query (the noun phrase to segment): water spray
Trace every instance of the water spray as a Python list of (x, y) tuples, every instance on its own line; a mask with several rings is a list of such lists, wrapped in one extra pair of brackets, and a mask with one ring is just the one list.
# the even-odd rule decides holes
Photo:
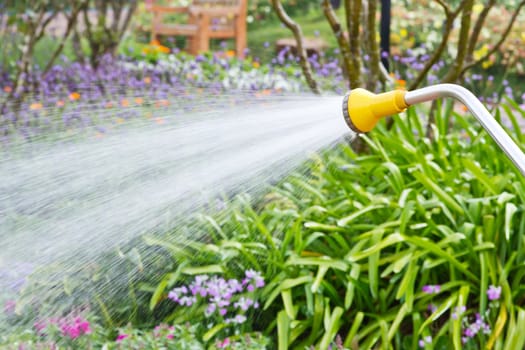
[(453, 84), (440, 84), (410, 91), (397, 90), (379, 94), (375, 94), (364, 89), (358, 88), (348, 92), (343, 101), (343, 113), (345, 121), (352, 130), (358, 133), (364, 133), (372, 130), (381, 118), (402, 112), (410, 106), (419, 103), (431, 101), (441, 97), (450, 97), (462, 102), (475, 117), (525, 177), (525, 155), (521, 149), (506, 132), (474, 94), (461, 86)]

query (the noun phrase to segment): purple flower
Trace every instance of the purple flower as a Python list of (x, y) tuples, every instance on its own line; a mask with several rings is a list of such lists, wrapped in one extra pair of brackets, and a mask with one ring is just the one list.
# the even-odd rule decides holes
[(470, 327), (468, 328), (464, 331), (464, 335), (469, 338), (471, 338), (475, 336), (477, 332), (476, 332)]
[(466, 311), (466, 307), (462, 305), (455, 308), (455, 311), (451, 314), (452, 319), (456, 320)]
[(168, 297), (170, 299), (176, 302), (178, 302), (180, 303), (181, 298), (186, 294), (188, 293), (188, 289), (184, 286), (183, 286), (179, 288), (174, 288), (173, 290), (169, 292)]
[(212, 303), (210, 303), (207, 308), (205, 314), (206, 316), (210, 316), (212, 314), (216, 311), (216, 306), (217, 308), (216, 304)]
[(234, 293), (237, 292), (242, 292), (243, 288), (241, 283), (238, 280), (234, 279), (230, 279), (228, 282), (229, 285), (231, 289)]
[(178, 300), (179, 305), (184, 306), (191, 306), (195, 303), (197, 302), (196, 297), (192, 296), (184, 296), (182, 297), (181, 297), (179, 301)]
[(487, 295), (489, 300), (494, 301), (492, 300), (497, 300), (500, 298), (501, 294), (501, 286), (495, 287), (497, 286), (491, 285), (490, 285), (488, 290), (487, 291)]
[(254, 283), (251, 289), (250, 286), (251, 284), (247, 287), (249, 291), (253, 291), (255, 286), (255, 288), (260, 288), (264, 287), (265, 283), (263, 278), (260, 272), (257, 272), (251, 269), (245, 272), (245, 277), (246, 277), (243, 281), (243, 286), (252, 282)]
[(431, 344), (432, 342), (432, 338), (431, 336), (427, 336), (422, 339), (420, 339), (418, 343), (421, 348), (424, 348), (426, 344)]
[(441, 288), (441, 286), (439, 285), (426, 285), (422, 287), (422, 291), (425, 293), (430, 294), (436, 294), (440, 292)]
[(244, 323), (247, 319), (246, 316), (239, 314), (232, 318), (229, 318), (225, 320), (225, 323), (229, 324), (233, 323), (236, 324), (240, 324)]
[(433, 313), (434, 312), (437, 310), (437, 306), (431, 303), (431, 305), (430, 303), (427, 307), (427, 310)]
[(237, 301), (234, 305), (234, 307), (239, 308), (244, 311), (248, 310), (250, 307), (254, 305), (254, 301), (253, 300), (249, 298), (241, 297), (238, 302)]
[(235, 323), (236, 323), (240, 324), (245, 322), (247, 320), (246, 316), (242, 315), (237, 315), (235, 318)]
[(467, 343), (469, 339), (474, 337), (481, 331), (485, 334), (490, 334), (491, 332), (490, 326), (485, 322), (484, 323), (483, 317), (478, 313), (477, 312), (475, 321), (471, 323), (467, 326), (463, 332), (464, 337), (462, 339), (463, 343)]

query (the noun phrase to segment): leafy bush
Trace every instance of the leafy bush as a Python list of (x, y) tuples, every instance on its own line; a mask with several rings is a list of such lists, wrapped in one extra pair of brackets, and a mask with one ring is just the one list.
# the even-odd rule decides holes
[[(208, 237), (180, 247), (176, 244), (178, 235), (175, 231), (164, 240), (149, 241), (165, 247), (173, 256), (175, 269), (167, 275), (155, 293), (167, 293), (172, 284), (186, 279), (187, 271), (212, 269), (229, 276), (250, 268), (262, 271), (267, 284), (261, 297), (263, 311), (250, 320), (253, 330), (261, 330), (272, 336), (280, 349), (314, 347), (326, 349), (338, 339), (342, 348), (371, 348), (375, 346), (402, 348), (523, 348), (525, 337), (520, 331), (525, 325), (522, 293), (525, 226), (523, 203), (525, 196), (524, 182), (494, 143), (471, 120), (458, 114), (448, 104), (439, 109), (434, 141), (427, 139), (420, 119), (415, 109), (410, 109), (406, 115), (397, 117), (394, 129), (388, 132), (381, 128), (364, 138), (370, 149), (369, 155), (357, 155), (349, 147), (341, 147), (311, 161), (304, 173), (287, 179), (262, 200), (252, 204), (243, 196), (223, 214), (204, 218), (192, 229), (208, 231)], [(452, 119), (464, 129), (445, 133)], [(522, 134), (515, 134), (517, 141), (522, 142)]]
[[(524, 220), (523, 202), (525, 195), (524, 181), (491, 140), (471, 120), (456, 113), (450, 104), (438, 107), (433, 140), (427, 139), (418, 112), (424, 115), (424, 110), (410, 109), (406, 115), (398, 116), (393, 130), (387, 131), (381, 127), (364, 138), (369, 148), (369, 154), (358, 155), (344, 145), (313, 158), (299, 173), (286, 179), (257, 202), (243, 195), (222, 212), (199, 218), (160, 237), (147, 236), (144, 241), (153, 247), (152, 254), (170, 254), (173, 263), (157, 286), (142, 285), (141, 290), (151, 292), (150, 306), (157, 317), (163, 317), (166, 325), (156, 330), (121, 328), (118, 334), (91, 323), (88, 331), (84, 322), (73, 323), (74, 329), (83, 333), (79, 339), (72, 339), (62, 329), (63, 322), (51, 322), (56, 338), (40, 339), (34, 330), (3, 342), (36, 344), (48, 342), (99, 344), (107, 343), (114, 347), (162, 346), (174, 332), (191, 332), (197, 346), (230, 346), (264, 348), (268, 339), (260, 334), (271, 337), (270, 348), (310, 347), (367, 348), (389, 344), (397, 348), (523, 348), (525, 337), (519, 330), (525, 327), (525, 312), (523, 308)], [(224, 281), (238, 278), (251, 270), (260, 271), (266, 285), (250, 298), (260, 303), (260, 308), (250, 308), (242, 327), (226, 332), (226, 319), (214, 316), (212, 323), (204, 316), (210, 302), (204, 299), (193, 305), (178, 305), (170, 291), (194, 284), (198, 275), (221, 275)], [(204, 237), (180, 244), (180, 234), (205, 231)], [(520, 129), (512, 110), (524, 113), (515, 104), (505, 110), (514, 129)], [(463, 129), (445, 133), (452, 120)], [(145, 274), (157, 275), (151, 264), (145, 264)], [(521, 144), (524, 137), (517, 132), (514, 136)], [(238, 293), (233, 300), (238, 303), (243, 295)]]

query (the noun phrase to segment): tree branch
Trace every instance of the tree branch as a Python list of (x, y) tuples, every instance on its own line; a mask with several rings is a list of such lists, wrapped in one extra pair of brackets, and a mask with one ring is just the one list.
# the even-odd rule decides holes
[(129, 25), (137, 7), (137, 2), (138, 1), (134, 0), (129, 2), (129, 8), (121, 28), (118, 39), (120, 43)]
[(351, 50), (353, 65), (353, 69), (350, 73), (349, 71), (350, 85), (351, 88), (356, 88), (361, 86), (361, 81), (360, 77), (361, 71), (361, 56), (360, 47), (361, 43), (360, 24), (360, 19), (362, 8), (362, 0), (353, 0), (353, 12), (348, 15), (352, 18), (351, 27), (349, 33), (350, 50)]
[(525, 0), (522, 0), (519, 4), (512, 16), (510, 21), (504, 32), (497, 43), (494, 46), (488, 53), (476, 61), (472, 62), (468, 62), (462, 69), (461, 74), (462, 75), (469, 69), (475, 66), (480, 64), (490, 58), (490, 56), (497, 52), (505, 41), (510, 33), (515, 22), (521, 10), (525, 5)]
[(460, 75), (463, 66), (466, 58), (469, 36), (471, 21), (471, 17), (474, 0), (465, 0), (461, 3), (464, 4), (462, 12), (461, 23), (456, 58), (451, 68), (442, 81), (450, 83), (455, 82)]
[(455, 11), (455, 12), (446, 11), (445, 9), (446, 15), (445, 26), (444, 31), (442, 35), (440, 44), (434, 52), (430, 59), (426, 62), (423, 68), (418, 75), (409, 86), (409, 90), (417, 89), (422, 82), (432, 67), (439, 59), (447, 46), (450, 35), (453, 28), (453, 24), (459, 12)]
[(484, 7), (478, 17), (472, 32), (468, 46), (467, 52), (466, 61), (469, 62), (473, 60), (473, 53), (475, 49), (477, 43), (482, 29), (484, 25), (489, 12), (496, 2), (496, 0), (490, 0)]
[(285, 11), (280, 0), (271, 0), (272, 5), (282, 23), (284, 23), (286, 27), (291, 30), (296, 40), (297, 46), (297, 52), (299, 56), (301, 66), (306, 80), (311, 90), (316, 94), (320, 94), (320, 90), (316, 81), (313, 77), (311, 67), (308, 61), (306, 51), (303, 44), (303, 36), (301, 28), (298, 24), (291, 19)]
[(345, 36), (343, 29), (337, 17), (331, 4), (330, 0), (323, 0), (322, 3), (323, 11), (337, 40), (341, 53), (343, 60), (344, 69), (347, 75), (354, 69), (352, 60), (351, 55), (349, 42)]
[(367, 28), (367, 44), (368, 54), (370, 58), (370, 69), (371, 75), (367, 82), (369, 90), (374, 90), (379, 80), (382, 80), (382, 76), (380, 74), (380, 53), (379, 46), (377, 40), (376, 24), (377, 4), (377, 0), (368, 0)]
[(449, 5), (442, 0), (434, 0), (441, 6), (442, 6), (444, 10), (447, 15), (447, 16), (452, 13), (451, 9), (450, 9)]
[(72, 30), (75, 26), (77, 21), (78, 15), (81, 9), (88, 0), (82, 0), (75, 2), (76, 6), (71, 10), (71, 14), (68, 18), (64, 10), (64, 15), (67, 19), (67, 25), (66, 30), (58, 46), (52, 55), (48, 62), (43, 71), (43, 75), (45, 76), (49, 70), (50, 70), (59, 54), (61, 53), (65, 45), (65, 43), (69, 37)]

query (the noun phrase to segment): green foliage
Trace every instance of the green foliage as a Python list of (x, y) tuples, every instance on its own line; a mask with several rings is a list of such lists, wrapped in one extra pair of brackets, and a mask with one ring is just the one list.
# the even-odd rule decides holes
[(193, 350), (204, 350), (205, 348), (195, 337), (196, 326), (182, 325), (170, 327), (166, 325), (159, 325), (152, 331), (143, 331), (135, 329), (131, 327), (125, 328), (120, 330), (115, 342), (107, 343), (106, 345), (107, 349), (170, 349)]
[[(522, 296), (525, 227), (523, 218), (524, 182), (496, 145), (471, 120), (456, 113), (447, 105), (437, 112), (434, 141), (425, 138), (423, 124), (414, 108), (397, 118), (394, 129), (388, 132), (382, 128), (364, 138), (370, 150), (367, 155), (357, 155), (349, 147), (341, 147), (311, 161), (305, 172), (289, 178), (259, 202), (253, 204), (245, 197), (240, 197), (226, 212), (210, 217), (204, 215), (192, 229), (207, 232), (207, 237), (179, 245), (180, 233), (175, 232), (164, 240), (149, 242), (161, 245), (172, 254), (175, 269), (167, 274), (156, 295), (166, 293), (178, 280), (183, 280), (188, 267), (216, 266), (227, 277), (249, 268), (263, 271), (267, 284), (262, 297), (264, 311), (253, 319), (253, 328), (273, 336), (280, 349), (314, 347), (325, 350), (340, 335), (346, 348), (371, 348), (376, 346), (417, 349), (421, 340), (431, 348), (462, 348), (464, 340), (467, 348), (523, 346), (524, 341), (519, 332), (525, 314)], [(478, 312), (491, 330), (465, 339), (465, 333)], [(487, 296), (489, 286), (501, 286), (501, 299), (490, 301)], [(452, 119), (464, 129), (445, 133)], [(434, 294), (426, 292), (424, 286), (439, 286)]]

